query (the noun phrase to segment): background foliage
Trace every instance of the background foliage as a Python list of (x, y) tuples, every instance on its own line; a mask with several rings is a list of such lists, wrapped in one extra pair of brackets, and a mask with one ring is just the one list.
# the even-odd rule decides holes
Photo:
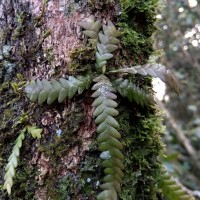
[(168, 108), (166, 123), (167, 127), (167, 133), (165, 139), (167, 146), (167, 158), (165, 158), (166, 164), (169, 170), (175, 174), (184, 185), (192, 190), (200, 190), (200, 167), (199, 163), (200, 159), (200, 148), (199, 144), (200, 136), (200, 87), (199, 83), (200, 79), (200, 14), (200, 0), (182, 0), (174, 1), (166, 0), (161, 3), (160, 15), (156, 16), (161, 20), (158, 24), (160, 31), (159, 30), (156, 36), (157, 42), (157, 47), (164, 49), (164, 55), (161, 60), (161, 63), (164, 64), (173, 70), (178, 80), (181, 90), (179, 98), (167, 88), (167, 95), (164, 96), (163, 102), (165, 107), (161, 104), (162, 108)]

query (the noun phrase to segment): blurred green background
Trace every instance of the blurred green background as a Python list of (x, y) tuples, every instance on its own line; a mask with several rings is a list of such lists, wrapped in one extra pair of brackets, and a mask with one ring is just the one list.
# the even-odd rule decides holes
[(160, 106), (164, 111), (166, 130), (165, 140), (166, 148), (166, 155), (163, 159), (168, 170), (187, 188), (195, 192), (197, 196), (200, 196), (200, 116), (200, 0), (168, 0), (164, 1), (160, 1), (159, 12), (157, 16), (158, 20), (158, 30), (155, 36), (156, 41), (155, 45), (156, 49), (163, 49), (163, 55), (158, 61), (172, 70), (177, 79), (180, 86), (180, 93), (179, 98), (170, 88), (166, 88), (166, 93), (161, 98)]

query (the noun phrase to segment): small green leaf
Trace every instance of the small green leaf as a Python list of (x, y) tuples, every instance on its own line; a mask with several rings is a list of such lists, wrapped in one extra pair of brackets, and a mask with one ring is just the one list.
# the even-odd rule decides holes
[(38, 100), (38, 104), (41, 105), (47, 100), (49, 93), (49, 91), (42, 90), (39, 94)]
[(30, 98), (31, 102), (36, 103), (38, 98), (39, 92), (41, 91), (37, 91), (37, 90), (33, 92), (30, 96)]
[(112, 108), (105, 108), (105, 111), (108, 115), (113, 116), (117, 116), (119, 113), (116, 109)]
[(107, 141), (110, 136), (108, 132), (106, 131), (104, 131), (100, 133), (97, 139), (98, 142), (101, 143)]
[(31, 134), (33, 138), (37, 138), (40, 139), (41, 137), (41, 132), (44, 130), (40, 129), (37, 128), (33, 130), (32, 129)]
[(116, 45), (120, 44), (120, 40), (116, 39), (118, 38), (113, 37), (109, 37), (109, 42), (107, 43), (111, 44), (115, 44)]
[(28, 125), (26, 126), (28, 133), (32, 133), (30, 132), (36, 128), (38, 127), (34, 126), (30, 126)]
[(118, 128), (119, 126), (118, 122), (111, 116), (107, 115), (105, 122), (109, 125), (114, 128)]
[(68, 89), (64, 88), (62, 88), (59, 93), (58, 98), (58, 102), (61, 103), (62, 102), (67, 98), (68, 94)]
[(91, 29), (91, 28), (94, 23), (95, 17), (92, 15), (90, 16), (84, 21), (77, 22), (79, 23), (77, 24), (85, 29)]
[(78, 22), (78, 25), (82, 27), (87, 30), (88, 30), (92, 29), (92, 25), (95, 24), (91, 21), (89, 22), (87, 21), (82, 21)]
[(105, 99), (103, 102), (104, 105), (112, 108), (116, 108), (118, 105), (114, 100), (110, 99)]
[(117, 195), (116, 191), (112, 188), (112, 189), (107, 190), (109, 189), (107, 189), (103, 191), (97, 196), (97, 200), (113, 200), (117, 199)]
[(120, 139), (121, 138), (121, 134), (114, 128), (112, 126), (108, 125), (106, 128), (106, 132), (110, 134), (109, 135), (115, 138)]
[(118, 46), (113, 44), (108, 44), (106, 47), (106, 51), (110, 53), (111, 53), (118, 49)]
[(100, 96), (96, 99), (95, 100), (92, 104), (93, 107), (97, 107), (102, 104), (105, 99), (104, 97)]
[(106, 130), (107, 126), (107, 124), (108, 123), (104, 122), (100, 124), (97, 129), (97, 133), (101, 133)]
[(64, 79), (65, 78), (60, 78), (59, 80), (62, 86), (63, 87), (67, 89), (69, 89), (69, 85), (70, 85), (68, 80)]
[(56, 91), (60, 91), (62, 87), (60, 83), (54, 79), (53, 78), (50, 82), (50, 83), (52, 86)]
[(42, 85), (45, 90), (47, 91), (51, 91), (53, 88), (49, 81), (48, 81), (45, 79), (42, 80)]
[(99, 150), (102, 151), (107, 151), (112, 147), (106, 142), (102, 142), (99, 146)]
[(98, 43), (97, 44), (97, 48), (99, 52), (100, 56), (101, 55), (105, 53), (107, 53), (106, 46), (102, 44)]
[(97, 37), (97, 33), (95, 31), (89, 30), (85, 30), (87, 31), (83, 31), (84, 34), (93, 39), (96, 39)]
[(98, 35), (99, 37), (99, 39), (102, 45), (103, 43), (105, 45), (110, 43), (108, 43), (109, 41), (109, 37), (105, 35), (100, 32)]
[(95, 64), (97, 65), (95, 65), (97, 69), (100, 69), (107, 64), (107, 61), (102, 61), (98, 63)]
[(121, 142), (118, 141), (120, 140), (115, 139), (117, 138), (112, 137), (111, 136), (107, 142), (108, 144), (120, 150), (124, 149), (123, 148), (123, 144), (122, 146)]
[(47, 104), (49, 105), (53, 103), (58, 97), (59, 93), (60, 92), (54, 89), (52, 90), (51, 91), (48, 96), (47, 100)]
[(96, 54), (97, 63), (101, 63), (100, 62), (108, 60), (112, 58), (113, 56), (113, 54), (107, 53), (100, 55), (97, 51)]
[(109, 151), (111, 155), (112, 156), (121, 160), (125, 159), (124, 158), (124, 157), (120, 150), (116, 148), (112, 147)]
[[(116, 180), (120, 183), (122, 183), (122, 179), (119, 175), (115, 174), (108, 174), (102, 179), (106, 182), (110, 182)], [(109, 165), (108, 164), (104, 164), (105, 162), (109, 162), (109, 160), (104, 160), (102, 163), (102, 164), (105, 168), (105, 165)], [(113, 163), (110, 163), (110, 166), (113, 166)]]
[(74, 96), (78, 89), (78, 87), (71, 84), (71, 85), (68, 92), (68, 98), (70, 99)]
[(11, 185), (8, 183), (6, 186), (6, 188), (9, 196), (11, 193)]
[(99, 115), (98, 116), (95, 120), (95, 123), (98, 124), (102, 123), (104, 120), (105, 122), (105, 120), (107, 117), (107, 113), (103, 112)]
[(96, 32), (97, 34), (101, 28), (101, 22), (102, 21), (98, 20), (92, 24), (91, 29), (92, 30)]

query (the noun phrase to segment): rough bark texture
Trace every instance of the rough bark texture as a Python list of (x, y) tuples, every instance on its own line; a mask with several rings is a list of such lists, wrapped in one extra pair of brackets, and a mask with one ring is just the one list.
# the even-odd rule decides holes
[[(5, 190), (0, 190), (0, 199), (4, 200), (9, 199), (16, 200), (20, 199), (55, 200), (90, 200), (95, 199), (100, 190), (99, 185), (103, 176), (103, 169), (101, 165), (100, 153), (98, 149), (96, 127), (92, 114), (93, 110), (92, 105), (91, 90), (87, 90), (83, 94), (61, 104), (55, 103), (49, 106), (45, 105), (41, 106), (29, 102), (24, 93), (25, 82), (38, 78), (52, 78), (65, 77), (70, 74), (79, 74), (86, 71), (94, 66), (95, 62), (94, 48), (87, 45), (87, 41), (77, 23), (92, 14), (103, 22), (109, 19), (120, 27), (124, 32), (119, 50), (115, 53), (114, 59), (110, 61), (109, 66), (117, 66), (141, 64), (146, 62), (153, 50), (151, 36), (155, 29), (154, 25), (156, 1), (150, 0), (144, 2), (135, 0), (126, 1), (108, 0), (101, 1), (95, 0), (90, 1), (74, 0), (51, 0), (46, 4), (41, 1), (25, 0), (11, 1), (0, 0), (0, 47), (1, 51), (0, 60), (0, 182), (3, 186), (4, 168), (11, 153), (15, 140), (23, 128), (27, 125), (36, 125), (43, 130), (41, 139), (34, 139), (27, 133), (22, 146), (11, 195), (9, 197)], [(143, 199), (148, 200), (157, 199), (156, 183), (157, 177), (160, 172), (160, 165), (158, 158), (162, 148), (160, 137), (161, 132), (160, 119), (155, 108), (151, 106), (144, 108), (121, 97), (118, 93), (119, 114), (118, 119), (120, 126), (121, 140), (124, 146), (123, 152), (125, 156), (125, 171), (120, 198), (126, 200)], [(132, 77), (136, 84), (146, 90), (151, 90), (151, 80), (140, 75)]]

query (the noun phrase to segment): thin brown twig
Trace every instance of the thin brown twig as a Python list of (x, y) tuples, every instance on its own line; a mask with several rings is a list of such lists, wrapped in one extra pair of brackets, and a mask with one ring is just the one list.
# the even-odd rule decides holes
[(166, 118), (169, 123), (176, 133), (177, 138), (178, 140), (184, 147), (194, 162), (195, 163), (195, 167), (199, 169), (200, 171), (200, 161), (198, 159), (197, 155), (198, 155), (196, 151), (193, 147), (189, 140), (185, 135), (181, 128), (177, 125), (176, 120), (174, 118), (166, 108), (164, 104), (160, 101), (157, 98), (156, 101), (160, 109), (164, 111)]

